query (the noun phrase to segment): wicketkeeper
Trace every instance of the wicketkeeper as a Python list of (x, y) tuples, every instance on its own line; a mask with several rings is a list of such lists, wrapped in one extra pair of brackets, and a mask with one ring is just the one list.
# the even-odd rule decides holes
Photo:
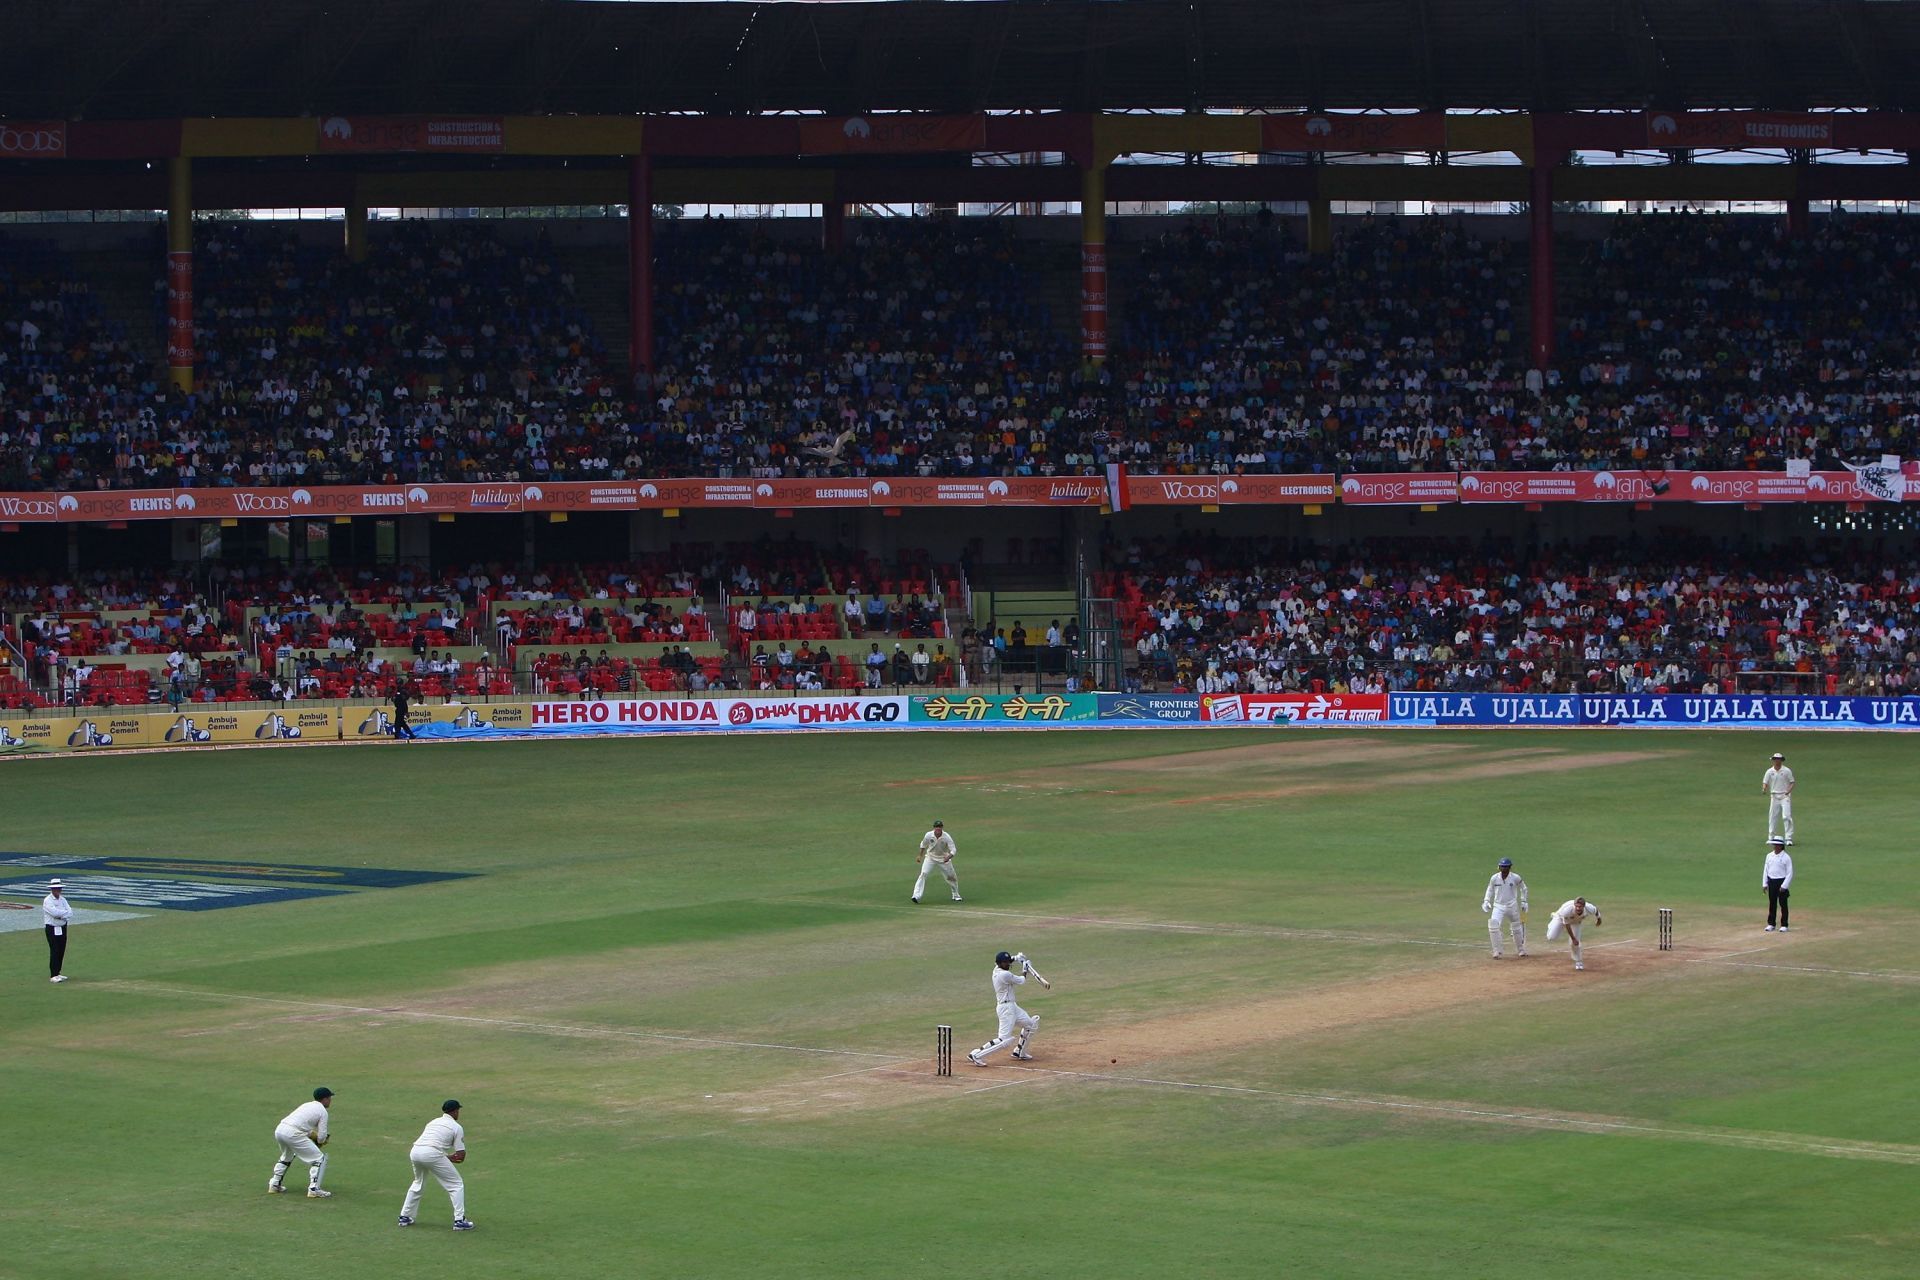
[(323, 1149), (329, 1138), (329, 1115), (333, 1091), (323, 1086), (313, 1090), (313, 1101), (303, 1104), (284, 1118), (273, 1133), (281, 1151), (267, 1187), (268, 1194), (281, 1194), (285, 1191), (283, 1180), (294, 1160), (304, 1161), (310, 1166), (307, 1196), (311, 1198), (328, 1198), (333, 1194), (320, 1188), (327, 1162)]
[(1488, 913), (1491, 953), (1494, 958), (1502, 958), (1502, 924), (1508, 924), (1518, 956), (1526, 958), (1525, 919), (1528, 908), (1528, 889), (1523, 879), (1512, 871), (1512, 859), (1501, 858), (1497, 872), (1491, 877), (1483, 900), (1482, 913)]

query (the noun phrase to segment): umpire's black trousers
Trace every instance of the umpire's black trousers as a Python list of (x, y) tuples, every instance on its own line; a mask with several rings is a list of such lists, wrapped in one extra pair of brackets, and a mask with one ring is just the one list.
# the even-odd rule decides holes
[(1789, 891), (1784, 885), (1783, 878), (1769, 876), (1766, 880), (1768, 899), (1768, 912), (1767, 923), (1770, 927), (1776, 924), (1776, 911), (1778, 927), (1788, 928), (1789, 905), (1788, 907)]
[(60, 977), (67, 944), (67, 936), (64, 927), (56, 931), (56, 926), (44, 925), (49, 951), (49, 959), (50, 977)]

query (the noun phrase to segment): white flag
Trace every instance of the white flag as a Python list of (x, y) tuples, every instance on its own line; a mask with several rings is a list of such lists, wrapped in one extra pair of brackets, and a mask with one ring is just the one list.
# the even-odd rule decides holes
[(1905, 499), (1906, 478), (1898, 467), (1889, 467), (1882, 465), (1856, 465), (1849, 463), (1849, 467), (1863, 495), (1874, 500), (1890, 502), (1901, 502)]

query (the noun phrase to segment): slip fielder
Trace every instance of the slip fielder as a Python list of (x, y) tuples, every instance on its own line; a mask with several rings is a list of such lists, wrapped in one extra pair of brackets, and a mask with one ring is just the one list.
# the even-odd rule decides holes
[(1769, 798), (1768, 819), (1768, 839), (1780, 838), (1790, 847), (1794, 842), (1794, 822), (1792, 810), (1792, 795), (1795, 785), (1795, 777), (1792, 770), (1786, 765), (1784, 754), (1777, 752), (1772, 754), (1770, 767), (1763, 773), (1762, 790)]
[(1528, 889), (1523, 879), (1512, 871), (1512, 859), (1502, 857), (1495, 874), (1491, 877), (1484, 896), (1482, 910), (1490, 915), (1488, 925), (1492, 958), (1502, 958), (1501, 931), (1503, 923), (1510, 925), (1511, 935), (1519, 956), (1526, 957), (1525, 916), (1528, 909)]
[(1547, 937), (1550, 942), (1557, 941), (1564, 935), (1570, 939), (1574, 970), (1584, 970), (1581, 943), (1582, 927), (1590, 920), (1594, 927), (1599, 927), (1602, 922), (1598, 906), (1580, 896), (1556, 910), (1548, 924)]
[(910, 900), (917, 905), (920, 901), (929, 875), (936, 867), (947, 882), (954, 903), (962, 901), (953, 864), (956, 848), (953, 838), (946, 833), (943, 822), (936, 821), (920, 842), (917, 856), (920, 863), (919, 873)]

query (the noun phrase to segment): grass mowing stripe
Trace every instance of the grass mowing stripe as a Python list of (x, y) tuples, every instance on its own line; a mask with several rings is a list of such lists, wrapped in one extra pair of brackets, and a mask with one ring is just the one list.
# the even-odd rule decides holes
[(448, 1023), (495, 1027), (508, 1030), (573, 1037), (664, 1041), (717, 1047), (762, 1049), (827, 1056), (845, 1056), (880, 1059), (889, 1062), (914, 1060), (909, 1056), (847, 1049), (834, 1049), (765, 1042), (745, 1041), (640, 1030), (539, 1022), (431, 1012), (392, 1006), (365, 1006), (164, 986), (140, 981), (110, 980), (89, 984), (92, 989), (225, 1000)]
[(1073, 1079), (1271, 1098), (1294, 1102), (1429, 1114), (1466, 1120), (1600, 1134), (1619, 1133), (1698, 1142), (1920, 1166), (1920, 1148), (1890, 1144), (1873, 1144), (1839, 1140), (1817, 1140), (1788, 1135), (1748, 1133), (1655, 1125), (1613, 1118), (1590, 1118), (1494, 1109), (1361, 1095), (1340, 1095), (1188, 1081), (1020, 1066), (1006, 1069)]

